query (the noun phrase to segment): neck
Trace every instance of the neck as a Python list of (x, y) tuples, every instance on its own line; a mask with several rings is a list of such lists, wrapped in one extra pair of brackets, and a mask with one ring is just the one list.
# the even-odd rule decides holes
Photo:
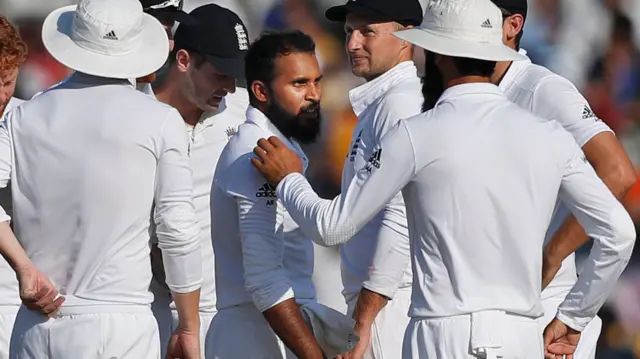
[(365, 81), (368, 82), (372, 81), (390, 71), (401, 63), (408, 61), (411, 61), (411, 58), (407, 58), (404, 56), (400, 57), (394, 64), (384, 71), (373, 76), (364, 76)]
[(175, 108), (176, 108), (186, 123), (194, 127), (200, 119), (203, 112), (201, 109), (194, 105), (185, 98), (179, 90), (178, 79), (172, 75), (169, 76), (160, 87), (156, 90), (155, 95), (158, 100)]
[(449, 88), (458, 85), (472, 83), (491, 83), (491, 79), (488, 77), (481, 76), (477, 76), (473, 75), (475, 76), (465, 76), (452, 79), (448, 81), (446, 81), (446, 85), (445, 88)]
[(512, 63), (513, 62), (497, 62), (494, 73), (493, 74), (491, 78), (491, 82), (497, 85), (499, 84), (508, 70)]

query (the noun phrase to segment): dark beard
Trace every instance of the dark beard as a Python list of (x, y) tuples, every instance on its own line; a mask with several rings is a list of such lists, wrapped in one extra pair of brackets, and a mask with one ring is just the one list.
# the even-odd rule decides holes
[(280, 105), (278, 101), (274, 99), (269, 105), (265, 114), (269, 119), (285, 137), (294, 139), (301, 144), (310, 144), (315, 142), (320, 135), (321, 125), (320, 103), (314, 103), (301, 109), (297, 114), (293, 115), (287, 111)]
[(425, 51), (425, 66), (424, 77), (422, 77), (422, 92), (424, 100), (422, 108), (422, 111), (425, 112), (433, 108), (444, 91), (444, 87), (442, 75), (435, 62), (435, 57), (433, 53)]

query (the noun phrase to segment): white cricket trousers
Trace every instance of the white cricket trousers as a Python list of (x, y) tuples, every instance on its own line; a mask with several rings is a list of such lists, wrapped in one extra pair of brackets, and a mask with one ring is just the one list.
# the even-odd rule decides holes
[(9, 359), (9, 350), (11, 337), (16, 315), (20, 307), (18, 306), (0, 305), (0, 359)]
[[(405, 333), (407, 327), (411, 318), (407, 315), (411, 304), (411, 287), (399, 289), (394, 297), (380, 312), (377, 316), (372, 325), (370, 343), (363, 359), (397, 359), (401, 358)], [(357, 296), (348, 302), (348, 309), (347, 316), (352, 317), (358, 297)]]
[(260, 311), (252, 304), (220, 309), (215, 316), (211, 325), (206, 342), (206, 359), (296, 359), (295, 355), (289, 351), (284, 344), (272, 330)]
[(156, 321), (149, 308), (142, 306), (100, 306), (64, 308), (56, 317), (49, 319), (40, 314), (21, 307), (17, 315), (10, 346), (10, 359), (160, 359), (158, 328)]
[(151, 282), (150, 289), (154, 296), (154, 300), (151, 305), (151, 309), (156, 320), (159, 331), (159, 343), (161, 358), (164, 359), (166, 355), (166, 352), (171, 334), (172, 334), (173, 322), (172, 312), (170, 306), (172, 299), (170, 291), (166, 288), (162, 286), (153, 278)]
[(478, 356), (471, 353), (471, 315), (464, 315), (433, 319), (424, 319), (412, 318), (405, 334), (402, 359), (409, 359), (514, 359), (527, 359), (544, 358), (543, 341), (537, 319), (507, 314), (500, 328), (501, 338), (502, 347), (498, 353), (501, 356)]
[[(206, 342), (209, 330), (210, 330), (212, 321), (216, 314), (217, 313), (210, 313), (200, 312), (200, 335), (201, 357), (202, 359), (206, 359)], [(172, 323), (171, 332), (175, 331), (178, 327), (179, 319), (177, 311), (172, 311)]]
[[(574, 359), (595, 359), (597, 343), (602, 329), (602, 320), (597, 315), (586, 327), (583, 331), (574, 354)], [(542, 303), (545, 313), (539, 320), (542, 332), (543, 332), (546, 327), (556, 316), (558, 307), (562, 302), (563, 298), (553, 298), (542, 301)]]

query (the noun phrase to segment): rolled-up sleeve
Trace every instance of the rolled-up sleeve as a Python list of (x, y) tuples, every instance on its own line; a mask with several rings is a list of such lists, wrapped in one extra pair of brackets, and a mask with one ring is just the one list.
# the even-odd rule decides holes
[(588, 163), (582, 152), (573, 142), (573, 153), (567, 165), (560, 190), (560, 197), (576, 217), (586, 232), (594, 241), (589, 257), (585, 262), (577, 281), (558, 310), (557, 317), (564, 323), (575, 330), (582, 331), (595, 316), (611, 292), (618, 278), (628, 263), (634, 246), (636, 234), (633, 222), (625, 209), (609, 190)]
[(154, 216), (158, 245), (162, 252), (167, 284), (172, 291), (178, 293), (186, 293), (194, 291), (200, 288), (202, 280), (202, 264), (200, 242), (200, 228), (197, 223), (196, 215), (193, 203), (192, 174), (187, 153), (188, 145), (188, 140), (182, 119), (176, 110), (172, 109), (166, 119), (157, 143), (158, 159), (155, 194), (155, 212)]

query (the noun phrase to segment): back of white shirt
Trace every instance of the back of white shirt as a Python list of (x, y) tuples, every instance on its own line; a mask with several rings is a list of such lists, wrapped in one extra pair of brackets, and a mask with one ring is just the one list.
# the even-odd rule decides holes
[[(5, 305), (12, 305), (17, 306), (21, 304), (19, 296), (18, 284), (15, 273), (4, 258), (0, 257), (0, 306)], [(0, 190), (0, 204), (11, 217), (12, 214), (12, 206), (11, 193), (9, 188)], [(12, 97), (5, 108), (3, 115), (7, 113), (25, 101), (14, 97)]]
[(167, 282), (174, 292), (188, 292), (199, 288), (201, 280), (201, 265), (194, 265), (200, 258), (199, 232), (193, 207), (191, 175), (186, 154), (188, 143), (182, 119), (176, 110), (137, 91), (125, 80), (106, 79), (75, 73), (70, 79), (43, 93), (21, 106), (9, 116), (0, 136), (3, 148), (10, 146), (13, 158), (2, 157), (0, 174), (3, 185), (10, 179), (14, 206), (14, 227), (21, 244), (35, 265), (47, 275), (66, 298), (65, 306), (111, 303), (149, 305), (153, 299), (149, 289), (151, 274), (149, 255), (149, 219), (155, 200), (160, 245), (167, 269)]
[[(604, 132), (611, 132), (610, 128), (595, 116), (586, 100), (573, 85), (566, 79), (541, 66), (533, 64), (530, 60), (513, 62), (501, 82), (499, 86), (507, 98), (522, 108), (545, 120), (558, 122), (562, 127), (572, 135), (576, 143), (581, 147), (598, 134)], [(571, 254), (564, 261), (560, 270), (554, 279), (542, 293), (542, 299), (554, 298), (562, 300), (573, 286), (577, 279), (575, 255)], [(545, 241), (549, 241), (555, 232), (564, 222), (570, 213), (569, 209), (563, 203), (558, 202), (556, 210), (549, 227)], [(521, 50), (522, 55), (527, 53)]]

